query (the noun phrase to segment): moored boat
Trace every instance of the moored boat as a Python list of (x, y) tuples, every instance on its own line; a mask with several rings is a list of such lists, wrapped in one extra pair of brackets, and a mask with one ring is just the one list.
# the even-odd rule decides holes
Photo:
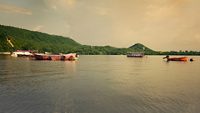
[(188, 57), (172, 57), (170, 58), (168, 55), (162, 59), (165, 59), (166, 57), (167, 61), (188, 61)]
[(27, 56), (28, 57), (33, 56), (33, 52), (30, 50), (18, 50), (14, 52), (12, 52), (11, 56), (14, 57), (20, 57)]
[(129, 52), (131, 53), (127, 53), (127, 57), (143, 57), (144, 55), (144, 53), (142, 52)]
[(37, 60), (45, 60), (60, 61), (64, 61), (68, 60), (72, 61), (77, 59), (78, 57), (79, 56), (75, 53), (71, 53), (69, 54), (55, 55), (40, 54), (35, 54), (34, 56), (36, 61)]

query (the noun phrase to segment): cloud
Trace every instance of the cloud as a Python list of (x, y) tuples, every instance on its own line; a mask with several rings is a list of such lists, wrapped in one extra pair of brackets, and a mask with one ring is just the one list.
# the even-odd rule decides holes
[(44, 0), (44, 3), (51, 8), (55, 10), (59, 9), (63, 9), (63, 8), (65, 9), (68, 8), (66, 9), (73, 8), (76, 6), (77, 2), (76, 0), (56, 0), (58, 1), (52, 0)]
[(43, 28), (45, 27), (41, 25), (36, 26), (34, 29), (33, 27), (33, 31), (39, 31)]
[(12, 5), (2, 4), (0, 4), (0, 12), (10, 13), (14, 13), (28, 15), (32, 15), (32, 12), (30, 10), (20, 7)]

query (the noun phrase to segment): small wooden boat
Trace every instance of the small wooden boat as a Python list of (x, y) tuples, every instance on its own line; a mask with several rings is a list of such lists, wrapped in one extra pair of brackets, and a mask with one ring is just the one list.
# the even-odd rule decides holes
[(77, 59), (78, 57), (79, 56), (75, 53), (71, 53), (69, 54), (55, 55), (40, 54), (35, 54), (34, 56), (36, 61), (37, 60), (45, 60), (60, 61), (64, 61), (68, 60), (72, 61)]
[(144, 56), (144, 53), (142, 52), (129, 52), (131, 53), (127, 53), (127, 57), (139, 57), (140, 58)]
[(174, 57), (170, 58), (167, 54), (167, 56), (162, 59), (165, 59), (166, 57), (167, 61), (187, 61), (188, 59), (188, 57)]

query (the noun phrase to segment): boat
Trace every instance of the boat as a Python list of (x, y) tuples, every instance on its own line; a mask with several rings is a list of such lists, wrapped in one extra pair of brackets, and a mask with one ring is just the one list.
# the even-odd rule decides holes
[(188, 57), (172, 57), (170, 58), (168, 55), (162, 59), (167, 59), (167, 61), (187, 61), (188, 59)]
[(29, 50), (18, 50), (14, 52), (12, 52), (11, 56), (14, 57), (20, 57), (27, 56), (25, 57), (33, 56), (33, 51)]
[(127, 52), (127, 57), (144, 57), (144, 53), (142, 52), (129, 52), (128, 54)]
[(68, 54), (55, 55), (41, 54), (35, 54), (34, 56), (36, 61), (37, 60), (45, 60), (60, 61), (67, 61), (65, 60), (72, 61), (78, 59), (78, 55), (75, 53), (70, 53)]

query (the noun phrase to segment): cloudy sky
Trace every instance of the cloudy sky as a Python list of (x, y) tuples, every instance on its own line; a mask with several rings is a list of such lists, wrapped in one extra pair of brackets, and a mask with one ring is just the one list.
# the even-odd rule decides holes
[(90, 45), (109, 45), (117, 47), (128, 47), (135, 43), (141, 43), (155, 50), (200, 50), (200, 0), (0, 0), (0, 24), (14, 26), (31, 30), (70, 37), (80, 43)]

